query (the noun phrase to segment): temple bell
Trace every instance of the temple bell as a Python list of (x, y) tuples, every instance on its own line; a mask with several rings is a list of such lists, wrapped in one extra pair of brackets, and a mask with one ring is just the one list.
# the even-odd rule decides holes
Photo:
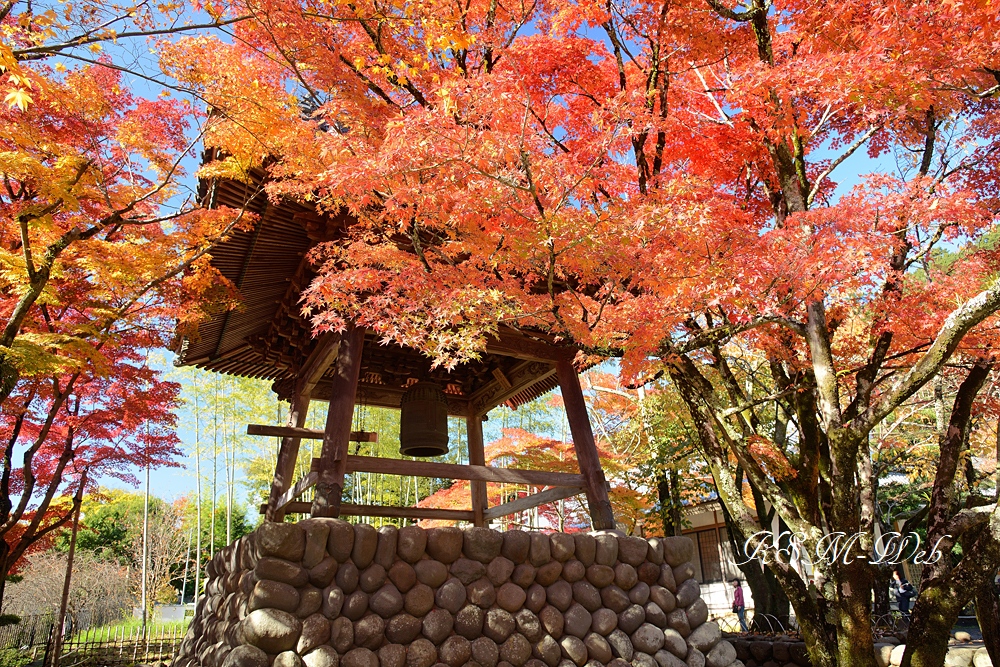
[(448, 415), (448, 406), (446, 397), (441, 387), (436, 382), (420, 381), (411, 386), (401, 398), (400, 433), (400, 453), (405, 456), (418, 457), (435, 457), (447, 454), (449, 450)]

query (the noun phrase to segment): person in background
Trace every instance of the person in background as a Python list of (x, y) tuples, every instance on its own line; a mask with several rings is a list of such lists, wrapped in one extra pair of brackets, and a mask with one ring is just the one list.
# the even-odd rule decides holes
[(745, 601), (740, 579), (736, 578), (731, 581), (734, 588), (733, 603), (733, 612), (737, 614), (742, 631), (747, 633), (748, 629), (745, 618)]
[(904, 578), (900, 574), (899, 570), (893, 570), (893, 580), (891, 587), (896, 599), (898, 609), (902, 614), (904, 618), (908, 620), (910, 616), (910, 600), (917, 595), (913, 586)]

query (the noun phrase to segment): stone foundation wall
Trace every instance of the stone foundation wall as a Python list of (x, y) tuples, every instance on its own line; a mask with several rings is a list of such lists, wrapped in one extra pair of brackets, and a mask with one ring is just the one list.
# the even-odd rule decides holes
[[(737, 657), (747, 667), (810, 667), (810, 661), (807, 654), (804, 642), (793, 640), (786, 636), (777, 638), (758, 636), (730, 636), (730, 641), (736, 651)], [(957, 633), (946, 655), (944, 667), (992, 667), (992, 662), (985, 647), (977, 644), (959, 642)], [(875, 661), (878, 667), (899, 667), (906, 647), (893, 637), (888, 637), (874, 644)]]
[(715, 622), (710, 622), (694, 576), (694, 545), (686, 536), (646, 540), (609, 534), (549, 534), (514, 531), (503, 533), (483, 528), (376, 528), (335, 519), (309, 519), (296, 524), (265, 522), (258, 530), (219, 552), (208, 566), (206, 590), (172, 667), (598, 667), (745, 667)]
[(730, 640), (736, 651), (737, 657), (748, 667), (810, 667), (811, 663), (808, 657), (805, 643), (801, 641), (795, 641), (786, 637), (775, 639), (771, 637), (735, 637)]

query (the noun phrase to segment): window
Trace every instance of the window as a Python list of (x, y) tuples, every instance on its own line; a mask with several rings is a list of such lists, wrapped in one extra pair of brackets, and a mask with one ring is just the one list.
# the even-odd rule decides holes
[(722, 581), (723, 577), (718, 529), (714, 529), (696, 532), (703, 582)]

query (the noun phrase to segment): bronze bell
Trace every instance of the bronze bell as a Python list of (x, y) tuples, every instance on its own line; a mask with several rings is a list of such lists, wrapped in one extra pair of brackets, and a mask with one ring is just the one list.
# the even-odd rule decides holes
[(447, 454), (449, 450), (448, 415), (447, 399), (441, 387), (434, 382), (420, 381), (410, 387), (401, 398), (400, 431), (400, 453), (405, 456), (418, 457), (435, 457)]

